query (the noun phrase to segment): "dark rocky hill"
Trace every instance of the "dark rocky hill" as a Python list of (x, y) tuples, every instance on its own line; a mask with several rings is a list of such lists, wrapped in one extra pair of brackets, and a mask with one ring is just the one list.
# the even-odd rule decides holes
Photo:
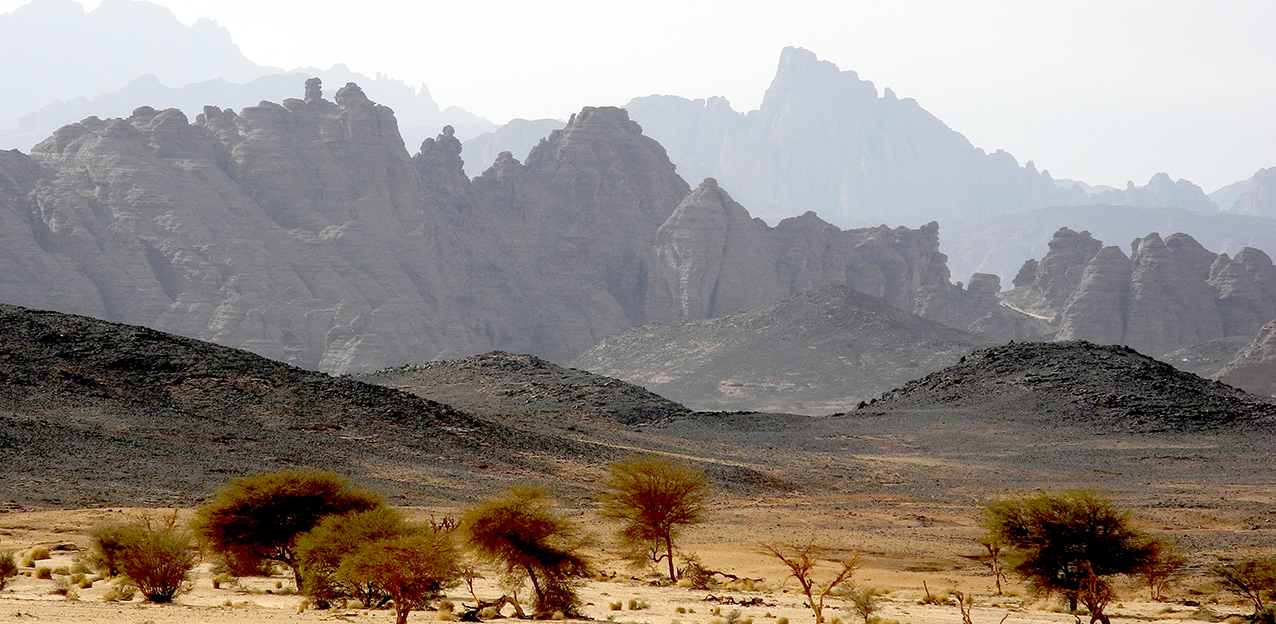
[(1023, 422), (1035, 419), (1057, 425), (1089, 429), (1151, 432), (1243, 428), (1269, 430), (1276, 425), (1276, 403), (1183, 371), (1122, 346), (1103, 346), (1081, 341), (1052, 343), (1013, 343), (980, 350), (965, 357), (958, 363), (896, 388), (853, 414), (886, 416), (924, 412), (945, 412), (959, 419), (962, 413), (978, 414), (984, 419)]
[(562, 367), (534, 356), (501, 352), (492, 352), (479, 356), (405, 366), (356, 376), (361, 380), (402, 390), (424, 397), (439, 400), (474, 413), (495, 416), (545, 416), (560, 427), (575, 427), (584, 418), (600, 418), (628, 425), (650, 424), (689, 415), (692, 410), (632, 384), (580, 370)]
[(718, 319), (667, 326), (644, 326), (605, 340), (572, 363), (579, 368), (632, 382), (698, 410), (746, 410), (825, 414), (849, 407), (906, 381), (952, 363), (986, 340), (903, 312), (885, 302), (842, 286), (827, 286), (802, 293), (779, 304)]
[(0, 499), (29, 504), (90, 505), (100, 503), (190, 504), (237, 474), (302, 466), (336, 470), (376, 484), (380, 489), (417, 499), (458, 495), (452, 486), (423, 486), (446, 475), (464, 483), (469, 467), (481, 464), (536, 471), (535, 464), (519, 457), (519, 452), (552, 446), (570, 456), (571, 449), (414, 395), (388, 388), (304, 370), (245, 352), (150, 330), (80, 317), (0, 305), (0, 451), (5, 455)]

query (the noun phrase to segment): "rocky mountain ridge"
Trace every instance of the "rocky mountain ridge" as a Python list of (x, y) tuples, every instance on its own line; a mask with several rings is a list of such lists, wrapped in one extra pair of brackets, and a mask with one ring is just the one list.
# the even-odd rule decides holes
[(1264, 324), (1276, 317), (1276, 268), (1267, 254), (1254, 248), (1243, 248), (1233, 256), (1211, 253), (1186, 234), (1173, 234), (1163, 239), (1155, 232), (1132, 241), (1129, 256), (1117, 246), (1106, 246), (1086, 231), (1078, 232), (1062, 227), (1051, 240), (1048, 253), (1040, 260), (1027, 260), (1014, 280), (1014, 289), (1004, 295), (1004, 299), (1024, 311), (1049, 319), (1060, 340), (1086, 340), (1099, 343), (1128, 345), (1142, 353), (1160, 355), (1181, 348), (1225, 337), (1255, 335)]
[[(567, 362), (603, 338), (655, 318), (672, 318), (684, 313), (655, 304), (657, 292), (670, 305), (700, 291), (669, 276), (697, 266), (660, 246), (705, 236), (693, 220), (671, 219), (691, 191), (661, 148), (618, 108), (586, 108), (534, 148), (523, 164), (505, 153), (477, 179), (464, 175), (460, 141), (449, 127), (409, 156), (391, 109), (372, 102), (357, 85), (348, 84), (326, 100), (319, 80), (307, 81), (304, 97), (233, 110), (208, 107), (192, 123), (181, 111), (140, 108), (126, 119), (90, 119), (62, 128), (27, 154), (0, 151), (0, 301), (148, 326), (251, 351), (305, 367), (333, 372), (360, 371), (502, 349)], [(911, 311), (919, 299), (950, 291), (935, 228), (842, 232), (810, 214), (766, 234), (766, 250), (752, 251), (787, 272), (773, 302), (808, 284), (849, 283)], [(719, 298), (748, 297), (748, 284), (723, 280)], [(703, 311), (714, 315), (738, 310), (725, 304)]]

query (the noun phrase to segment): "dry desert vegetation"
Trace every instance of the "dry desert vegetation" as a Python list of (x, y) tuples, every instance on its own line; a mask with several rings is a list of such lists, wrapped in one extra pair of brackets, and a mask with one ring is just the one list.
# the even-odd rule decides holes
[[(822, 543), (841, 556), (860, 555), (861, 567), (853, 575), (855, 586), (879, 589), (880, 609), (871, 616), (881, 622), (962, 624), (963, 616), (951, 594), (954, 590), (974, 599), (968, 622), (975, 624), (1074, 623), (1088, 616), (1067, 614), (1057, 600), (1035, 599), (1013, 575), (998, 597), (990, 571), (978, 560), (983, 504), (917, 503), (898, 496), (841, 496), (821, 497), (710, 498), (707, 522), (689, 527), (679, 540), (677, 556), (694, 552), (708, 568), (738, 577), (737, 582), (718, 574), (719, 586), (704, 590), (659, 584), (660, 569), (633, 570), (620, 555), (613, 536), (617, 523), (599, 517), (597, 504), (564, 506), (565, 514), (595, 538), (588, 552), (597, 572), (581, 586), (582, 615), (593, 620), (658, 624), (734, 624), (751, 620), (758, 624), (804, 624), (815, 621), (797, 584), (778, 560), (759, 554), (760, 543)], [(369, 610), (358, 608), (306, 609), (289, 573), (278, 568), (268, 577), (247, 577), (215, 583), (207, 555), (197, 565), (193, 589), (170, 604), (152, 604), (139, 599), (107, 601), (115, 586), (84, 566), (92, 546), (91, 529), (106, 523), (176, 512), (181, 522), (192, 519), (192, 510), (109, 508), (5, 513), (0, 516), (0, 550), (14, 550), (19, 560), (38, 550), (48, 550), (48, 558), (32, 562), (0, 594), (0, 615), (13, 622), (304, 622), (308, 621), (395, 622), (394, 609)], [(1189, 548), (1188, 574), (1157, 602), (1134, 580), (1117, 584), (1119, 595), (1107, 610), (1113, 620), (1241, 622), (1253, 609), (1219, 588), (1206, 572), (1204, 564), (1215, 559), (1248, 519), (1207, 513), (1185, 515), (1179, 510), (1172, 513), (1134, 515), (1140, 527), (1159, 535), (1172, 535)], [(455, 506), (399, 508), (409, 520), (421, 522), (460, 517), (466, 510)], [(830, 598), (825, 613), (826, 622), (851, 624), (863, 620), (846, 600)], [(473, 591), (484, 600), (500, 596), (495, 570), (484, 570), (486, 578), (476, 579)], [(465, 585), (448, 590), (447, 599), (459, 606), (476, 602)], [(452, 619), (436, 610), (412, 612), (410, 622)], [(1240, 496), (1270, 502), (1272, 492), (1258, 487)], [(817, 581), (833, 574), (833, 564), (817, 567)], [(49, 579), (35, 573), (47, 567)]]

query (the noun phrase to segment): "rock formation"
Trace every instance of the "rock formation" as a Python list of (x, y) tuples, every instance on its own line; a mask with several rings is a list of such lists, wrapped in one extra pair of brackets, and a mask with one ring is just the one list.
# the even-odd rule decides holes
[(936, 219), (946, 224), (1054, 205), (1083, 203), (1085, 191), (1059, 188), (1046, 172), (1039, 172), (1031, 162), (1021, 167), (1009, 153), (984, 153), (910, 99), (900, 99), (888, 88), (880, 96), (875, 85), (795, 47), (783, 50), (777, 72), (758, 110), (747, 115), (733, 110), (722, 97), (695, 101), (668, 96), (640, 97), (626, 105), (633, 118), (666, 147), (681, 171), (696, 175), (713, 175), (755, 214), (771, 224), (811, 209), (840, 227), (924, 222)]
[(1027, 261), (1015, 280), (1015, 289), (1004, 296), (1011, 305), (1050, 320), (1060, 340), (1082, 339), (1107, 344), (1123, 344), (1157, 356), (1174, 350), (1227, 337), (1253, 335), (1267, 318), (1276, 316), (1276, 271), (1267, 253), (1248, 247), (1233, 256), (1211, 253), (1186, 234), (1174, 234), (1164, 239), (1154, 233), (1133, 241), (1129, 257), (1117, 247), (1105, 247), (1088, 232), (1075, 232), (1063, 227), (1050, 242), (1050, 251), (1041, 261)]
[(1261, 328), (1256, 337), (1216, 374), (1213, 378), (1257, 395), (1276, 396), (1276, 319)]
[[(617, 108), (586, 108), (534, 148), (522, 164), (506, 153), (473, 181), (465, 175), (460, 142), (450, 126), (409, 157), (390, 109), (375, 103), (355, 84), (346, 84), (327, 100), (317, 82), (300, 97), (233, 110), (208, 106), (191, 124), (180, 110), (141, 108), (125, 119), (86, 119), (62, 128), (27, 154), (0, 151), (0, 301), (142, 325), (240, 348), (329, 373), (355, 371), (501, 349), (567, 362), (601, 339), (645, 322), (720, 315), (776, 301), (806, 287), (843, 282), (911, 311), (925, 286), (943, 287), (948, 279), (933, 228), (843, 232), (808, 214), (772, 231), (721, 194), (720, 207), (731, 223), (725, 260), (681, 255), (710, 237), (698, 215), (717, 193), (710, 182), (678, 213), (690, 190), (661, 147)], [(718, 294), (676, 276), (684, 271), (717, 272)], [(768, 270), (777, 290), (763, 291), (746, 282)], [(699, 297), (699, 307), (669, 307)]]
[(1139, 187), (1129, 180), (1124, 190), (1104, 190), (1089, 195), (1085, 202), (1089, 204), (1146, 207), (1176, 207), (1199, 212), (1213, 212), (1219, 209), (1200, 187), (1186, 179), (1172, 180), (1167, 173), (1162, 172), (1154, 175), (1145, 186)]

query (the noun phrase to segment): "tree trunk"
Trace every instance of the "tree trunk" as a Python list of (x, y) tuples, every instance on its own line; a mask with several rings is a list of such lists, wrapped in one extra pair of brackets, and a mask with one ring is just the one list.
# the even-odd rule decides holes
[(544, 595), (540, 587), (533, 569), (528, 565), (526, 568), (535, 591), (537, 595), (537, 602), (538, 606), (544, 603)]
[(665, 536), (666, 553), (668, 560), (669, 573), (671, 584), (677, 584), (677, 579), (672, 552), (672, 542), (671, 537), (667, 532)]

